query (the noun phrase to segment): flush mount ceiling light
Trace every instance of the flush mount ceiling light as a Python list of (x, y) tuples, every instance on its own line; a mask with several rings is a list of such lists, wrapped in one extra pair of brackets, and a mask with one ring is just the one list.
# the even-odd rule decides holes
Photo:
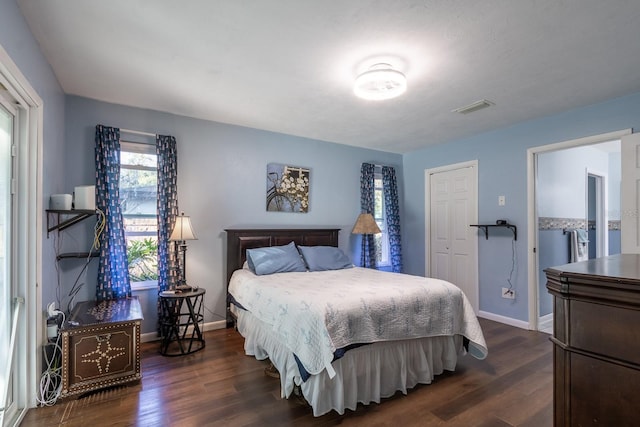
[(396, 97), (404, 93), (407, 88), (407, 82), (404, 74), (394, 69), (388, 63), (378, 63), (373, 65), (366, 71), (362, 73), (355, 79), (354, 90), (355, 95), (361, 98), (369, 100), (384, 100)]

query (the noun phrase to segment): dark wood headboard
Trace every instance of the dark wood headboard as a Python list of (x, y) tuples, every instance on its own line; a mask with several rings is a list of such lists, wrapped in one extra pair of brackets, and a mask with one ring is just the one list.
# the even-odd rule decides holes
[[(228, 295), (228, 287), (231, 276), (234, 271), (241, 268), (246, 259), (246, 250), (254, 248), (285, 245), (293, 241), (296, 245), (311, 246), (338, 246), (338, 235), (339, 229), (323, 229), (319, 228), (303, 229), (262, 229), (233, 228), (229, 229), (225, 229), (227, 238), (227, 265), (226, 269), (227, 277), (227, 297)], [(226, 318), (228, 327), (233, 325), (233, 320), (230, 314), (228, 299), (227, 301), (227, 311)]]

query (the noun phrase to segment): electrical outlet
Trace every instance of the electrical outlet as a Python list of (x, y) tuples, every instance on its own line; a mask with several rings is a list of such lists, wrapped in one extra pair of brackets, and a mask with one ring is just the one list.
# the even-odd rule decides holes
[(515, 291), (511, 289), (502, 287), (502, 298), (509, 299), (515, 299)]

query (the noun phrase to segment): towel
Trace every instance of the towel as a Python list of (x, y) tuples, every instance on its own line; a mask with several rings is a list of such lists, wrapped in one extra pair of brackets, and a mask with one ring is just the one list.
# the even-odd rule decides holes
[(577, 229), (570, 232), (570, 262), (576, 262), (588, 260), (588, 235), (586, 230), (582, 229)]

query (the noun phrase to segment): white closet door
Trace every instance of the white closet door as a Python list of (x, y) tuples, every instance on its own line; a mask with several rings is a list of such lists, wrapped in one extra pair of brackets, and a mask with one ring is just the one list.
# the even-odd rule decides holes
[(477, 235), (470, 225), (476, 222), (477, 200), (476, 172), (474, 167), (465, 167), (456, 169), (430, 174), (430, 276), (449, 281), (462, 289), (477, 313), (478, 310), (477, 247)]

